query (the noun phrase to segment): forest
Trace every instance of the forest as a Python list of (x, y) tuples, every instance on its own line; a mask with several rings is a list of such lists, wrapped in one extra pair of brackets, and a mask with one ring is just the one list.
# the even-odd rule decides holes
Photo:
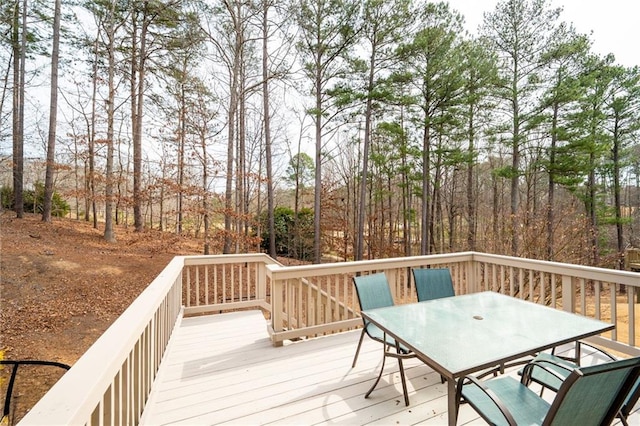
[(464, 30), (464, 17), (445, 2), (407, 0), (7, 0), (0, 7), (0, 180), (3, 208), (13, 209), (18, 219), (28, 212), (40, 213), (45, 223), (59, 214), (94, 223), (108, 242), (117, 240), (114, 224), (125, 224), (140, 232), (152, 228), (201, 239), (203, 254), (263, 251), (317, 263), (464, 251), (468, 250), (621, 269), (625, 249), (640, 246), (640, 68), (617, 64), (614, 54), (595, 54), (591, 35), (579, 33), (562, 11), (545, 0), (503, 0), (487, 12), (475, 35)]

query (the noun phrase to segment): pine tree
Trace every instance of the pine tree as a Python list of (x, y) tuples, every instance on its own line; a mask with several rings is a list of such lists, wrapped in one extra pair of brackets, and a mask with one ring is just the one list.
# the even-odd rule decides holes
[(320, 222), (321, 216), (322, 170), (324, 141), (324, 135), (328, 133), (327, 125), (329, 121), (324, 117), (331, 116), (329, 112), (332, 108), (333, 96), (330, 89), (336, 78), (345, 78), (347, 70), (344, 59), (357, 40), (358, 33), (356, 24), (359, 8), (359, 2), (352, 0), (304, 0), (291, 5), (297, 11), (296, 18), (300, 31), (300, 37), (296, 47), (302, 59), (305, 77), (311, 84), (310, 92), (314, 99), (314, 106), (308, 110), (315, 124), (315, 182), (314, 205), (314, 263), (321, 263), (322, 247), (321, 243), (322, 237)]

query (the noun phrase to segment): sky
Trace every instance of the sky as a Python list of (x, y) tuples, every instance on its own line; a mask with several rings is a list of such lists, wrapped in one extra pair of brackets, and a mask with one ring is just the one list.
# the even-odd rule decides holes
[[(563, 11), (559, 18), (563, 21), (572, 23), (578, 32), (584, 34), (591, 34), (590, 38), (593, 42), (593, 51), (602, 55), (613, 53), (618, 64), (630, 67), (640, 64), (640, 24), (638, 20), (640, 13), (640, 0), (548, 0), (551, 7), (563, 7)], [(493, 11), (499, 0), (449, 0), (450, 6), (463, 14), (465, 18), (467, 30), (474, 35), (477, 31), (478, 26), (482, 21), (484, 12)]]

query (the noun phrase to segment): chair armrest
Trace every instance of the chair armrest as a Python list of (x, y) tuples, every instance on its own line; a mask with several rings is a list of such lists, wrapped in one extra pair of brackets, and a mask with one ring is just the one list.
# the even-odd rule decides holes
[(480, 380), (473, 376), (467, 376), (460, 378), (457, 384), (456, 395), (456, 400), (458, 404), (462, 397), (462, 390), (464, 386), (470, 386), (472, 385), (478, 387), (491, 401), (504, 417), (510, 426), (517, 426), (517, 423), (512, 414), (496, 394), (492, 390), (487, 388)]
[(549, 374), (555, 377), (562, 383), (567, 377), (560, 374), (552, 368), (548, 367), (551, 366), (563, 370), (565, 370), (570, 373), (574, 369), (565, 365), (548, 360), (533, 360), (524, 367), (522, 372), (521, 383), (527, 386), (531, 383), (531, 378), (535, 367), (543, 370)]
[[(610, 361), (614, 361), (618, 359), (604, 350), (582, 340), (581, 340), (576, 343), (581, 346), (586, 346), (608, 358)], [(555, 354), (555, 346), (551, 352), (551, 354), (558, 358), (569, 361), (573, 362), (579, 365), (579, 361), (574, 357), (558, 355)]]
[(579, 344), (579, 345), (584, 346), (586, 346), (602, 354), (607, 357), (611, 361), (615, 361), (619, 359), (604, 350), (600, 348), (581, 340), (580, 339)]

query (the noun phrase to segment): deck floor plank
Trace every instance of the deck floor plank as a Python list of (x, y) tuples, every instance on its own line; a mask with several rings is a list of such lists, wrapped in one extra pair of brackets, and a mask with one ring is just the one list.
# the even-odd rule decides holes
[[(284, 425), (312, 425), (319, 424), (352, 425), (446, 425), (447, 414), (446, 384), (440, 384), (440, 376), (415, 358), (405, 361), (410, 407), (404, 405), (397, 362), (388, 359), (381, 381), (368, 399), (362, 398), (373, 382), (381, 364), (381, 345), (365, 337), (356, 368), (350, 368), (360, 332), (355, 331), (290, 343), (278, 348), (273, 347), (268, 337), (266, 320), (260, 311), (244, 311), (183, 319), (172, 338), (141, 421), (141, 425)], [(471, 408), (462, 406), (458, 424), (484, 424)], [(636, 408), (631, 424), (640, 424), (640, 407)]]

